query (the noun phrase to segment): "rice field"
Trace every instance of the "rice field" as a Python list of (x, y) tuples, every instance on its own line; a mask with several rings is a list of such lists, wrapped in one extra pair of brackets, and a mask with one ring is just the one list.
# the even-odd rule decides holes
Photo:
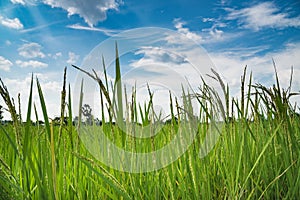
[[(157, 120), (153, 120), (151, 98), (153, 94), (149, 89), (150, 102), (140, 106), (134, 99), (136, 93), (128, 94), (122, 90), (120, 67), (117, 55), (116, 60), (116, 81), (112, 89), (108, 88), (107, 80), (100, 80), (95, 72), (87, 72), (75, 66), (69, 70), (78, 70), (94, 79), (100, 90), (102, 108), (108, 111), (110, 119), (105, 121), (104, 112), (102, 116), (102, 125), (98, 126), (94, 123), (88, 124), (84, 122), (83, 115), (79, 115), (79, 123), (74, 125), (73, 119), (71, 87), (66, 84), (66, 68), (63, 74), (64, 78), (61, 94), (61, 117), (58, 124), (49, 119), (42, 89), (38, 79), (32, 79), (25, 122), (21, 122), (18, 107), (13, 101), (5, 84), (1, 80), (0, 93), (11, 115), (12, 124), (0, 124), (0, 199), (297, 199), (300, 195), (300, 116), (296, 111), (297, 107), (291, 104), (290, 98), (299, 95), (290, 90), (281, 88), (274, 63), (276, 79), (273, 87), (268, 88), (258, 83), (252, 83), (252, 75), (247, 75), (246, 68), (241, 77), (241, 93), (239, 98), (230, 97), (230, 88), (222, 80), (217, 72), (212, 71), (212, 77), (221, 84), (223, 95), (204, 83), (196, 90), (183, 90), (183, 106), (170, 96), (170, 120), (166, 123), (161, 123), (160, 129), (156, 135), (145, 139), (135, 138), (133, 133), (137, 130), (146, 131), (143, 127), (155, 127)], [(159, 169), (148, 172), (132, 173), (112, 168), (101, 163), (87, 148), (79, 136), (78, 131), (91, 128), (93, 134), (101, 130), (115, 145), (126, 150), (145, 153), (155, 151), (163, 147), (175, 137), (183, 126), (195, 130), (195, 138), (185, 152), (171, 164)], [(206, 156), (200, 157), (201, 146), (208, 134), (210, 128), (217, 124), (221, 124), (217, 129), (220, 134), (216, 143)], [(38, 116), (32, 95), (34, 83), (37, 87), (43, 116)], [(198, 116), (194, 117), (191, 100), (198, 102), (200, 110)], [(132, 99), (131, 106), (122, 106), (121, 96)], [(126, 131), (114, 122), (126, 118)], [(44, 124), (32, 123), (31, 114), (36, 115), (36, 119), (42, 119)], [(213, 116), (216, 110), (222, 116), (219, 121), (215, 121)], [(122, 110), (130, 109), (130, 116), (124, 118)], [(141, 117), (143, 121), (137, 122), (137, 116)]]

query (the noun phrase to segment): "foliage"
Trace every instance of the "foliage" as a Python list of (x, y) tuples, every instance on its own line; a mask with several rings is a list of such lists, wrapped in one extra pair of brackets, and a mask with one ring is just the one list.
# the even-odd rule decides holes
[(91, 109), (90, 105), (86, 104), (84, 104), (81, 109), (82, 109), (82, 115), (85, 116), (86, 120), (86, 122), (88, 125), (92, 125), (93, 118), (92, 111), (92, 107)]

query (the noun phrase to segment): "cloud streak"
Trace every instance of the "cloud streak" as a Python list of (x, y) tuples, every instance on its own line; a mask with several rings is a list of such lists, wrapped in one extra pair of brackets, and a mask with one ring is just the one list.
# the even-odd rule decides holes
[(260, 29), (267, 28), (278, 28), (280, 29), (290, 27), (300, 28), (300, 16), (294, 17), (289, 17), (289, 13), (281, 12), (279, 8), (272, 2), (264, 2), (247, 8), (240, 9), (236, 9), (226, 8), (225, 10), (229, 12), (228, 16), (225, 18), (228, 20), (237, 20), (241, 26), (245, 28), (252, 29), (255, 31), (259, 31)]
[(113, 30), (102, 28), (91, 27), (87, 26), (83, 26), (79, 24), (74, 24), (72, 25), (68, 25), (67, 28), (75, 29), (77, 30), (92, 31), (101, 32), (106, 35), (109, 36), (111, 36), (119, 32), (120, 31), (114, 30)]

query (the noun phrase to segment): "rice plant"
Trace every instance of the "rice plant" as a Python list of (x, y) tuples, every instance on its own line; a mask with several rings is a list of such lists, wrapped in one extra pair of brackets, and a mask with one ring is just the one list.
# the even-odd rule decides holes
[[(72, 125), (73, 115), (71, 93), (71, 86), (67, 86), (65, 69), (61, 97), (61, 121), (57, 127), (49, 118), (42, 88), (38, 79), (34, 80), (32, 75), (25, 123), (20, 123), (21, 114), (3, 81), (1, 79), (0, 93), (12, 118), (12, 124), (0, 124), (0, 199), (282, 199), (295, 199), (300, 196), (300, 164), (299, 160), (300, 150), (300, 118), (289, 98), (299, 94), (291, 92), (291, 87), (284, 89), (280, 87), (278, 75), (275, 68), (276, 83), (273, 87), (268, 88), (258, 83), (252, 84), (252, 74), (247, 78), (246, 67), (241, 79), (241, 94), (239, 98), (230, 96), (230, 89), (216, 71), (212, 71), (211, 77), (220, 83), (224, 96), (203, 81), (198, 90), (182, 89), (184, 101), (182, 105), (170, 95), (170, 123), (163, 124), (155, 136), (145, 139), (134, 137), (141, 131), (153, 131), (160, 116), (150, 115), (153, 111), (153, 93), (149, 87), (149, 101), (142, 105), (136, 101), (137, 91), (133, 87), (131, 95), (122, 89), (119, 58), (116, 52), (116, 73), (115, 82), (109, 86), (103, 57), (103, 66), (106, 79), (101, 81), (95, 70), (88, 72), (76, 66), (72, 66), (92, 78), (99, 87), (99, 91), (101, 108), (109, 112), (109, 120), (105, 121), (104, 112), (102, 112), (102, 126), (89, 125), (87, 128), (102, 129), (106, 136), (118, 146), (132, 152), (150, 152), (163, 147), (177, 135), (178, 130), (188, 119), (197, 130), (195, 139), (184, 154), (173, 163), (161, 169), (150, 172), (134, 173), (123, 172), (109, 167), (98, 161), (86, 148), (78, 136), (78, 129), (85, 124)], [(202, 144), (214, 122), (217, 126), (220, 134), (218, 140), (206, 156), (200, 158)], [(36, 83), (43, 116), (38, 116), (33, 98), (33, 85)], [(135, 126), (125, 123), (125, 130), (113, 123), (123, 121), (124, 116), (128, 122), (137, 122), (140, 116), (143, 122)], [(199, 114), (195, 118), (191, 106), (192, 99), (196, 99), (199, 105)], [(42, 117), (45, 125), (33, 124), (30, 117), (34, 110), (38, 122)], [(213, 116), (216, 111), (221, 114), (220, 121), (213, 121)], [(132, 100), (125, 105), (122, 105), (122, 97), (126, 101), (128, 97)], [(81, 110), (83, 93), (81, 91), (79, 113)], [(66, 112), (67, 124), (63, 123)], [(83, 121), (79, 114), (79, 122)], [(119, 110), (124, 110), (125, 115)]]

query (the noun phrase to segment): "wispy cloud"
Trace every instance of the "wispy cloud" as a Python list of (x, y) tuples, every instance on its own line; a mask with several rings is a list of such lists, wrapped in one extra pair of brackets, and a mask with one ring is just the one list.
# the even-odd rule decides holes
[(61, 57), (62, 57), (62, 53), (60, 52), (55, 53), (52, 57), (54, 57), (52, 58), (56, 60), (57, 59)]
[(28, 43), (24, 44), (19, 48), (18, 49), (19, 55), (20, 55), (26, 58), (38, 58), (36, 57), (44, 58), (45, 56), (45, 54), (41, 51), (42, 47), (40, 44), (32, 42), (33, 43)]
[(42, 29), (48, 28), (53, 25), (58, 24), (65, 21), (66, 20), (61, 20), (59, 21), (55, 21), (50, 23), (37, 26), (33, 27), (27, 28), (20, 30), (21, 33), (27, 33), (36, 31), (40, 31)]
[(229, 57), (238, 57), (242, 60), (244, 60), (251, 57), (255, 57), (259, 55), (261, 55), (270, 48), (268, 45), (259, 45), (261, 46), (257, 46), (237, 47), (228, 48), (217, 50), (215, 50), (214, 53), (219, 53), (223, 55), (225, 55)]
[(24, 61), (18, 60), (17, 59), (16, 64), (22, 68), (30, 67), (35, 68), (44, 68), (48, 67), (48, 64), (38, 61), (34, 60)]
[(118, 10), (119, 5), (123, 2), (122, 1), (114, 0), (101, 0), (103, 1), (86, 0), (83, 4), (82, 0), (59, 0), (61, 1), (53, 0), (43, 0), (43, 4), (44, 3), (53, 7), (61, 8), (67, 11), (69, 16), (77, 14), (80, 15), (89, 26), (92, 27), (98, 23), (100, 21), (104, 21), (107, 17), (106, 12), (109, 10)]
[(87, 26), (83, 26), (79, 24), (75, 24), (71, 25), (68, 25), (67, 27), (72, 29), (81, 30), (90, 31), (94, 31), (101, 32), (108, 36), (111, 36), (119, 32), (118, 30), (113, 30), (102, 28), (91, 27)]
[(1, 24), (6, 27), (13, 29), (17, 29), (18, 30), (23, 29), (24, 26), (23, 25), (19, 19), (17, 18), (11, 19), (4, 17), (0, 15), (0, 24)]
[(81, 57), (73, 52), (70, 52), (68, 53), (69, 57), (67, 61), (68, 64), (76, 64), (76, 63), (79, 59)]
[(0, 57), (0, 70), (9, 71), (12, 66), (13, 66), (13, 63), (9, 60), (1, 56)]
[(294, 17), (290, 17), (289, 13), (281, 12), (279, 8), (272, 2), (264, 2), (252, 6), (247, 8), (239, 9), (226, 8), (225, 10), (229, 12), (229, 13), (226, 19), (229, 20), (237, 20), (242, 27), (252, 29), (257, 31), (263, 28), (282, 28), (293, 27), (300, 28), (300, 16)]

